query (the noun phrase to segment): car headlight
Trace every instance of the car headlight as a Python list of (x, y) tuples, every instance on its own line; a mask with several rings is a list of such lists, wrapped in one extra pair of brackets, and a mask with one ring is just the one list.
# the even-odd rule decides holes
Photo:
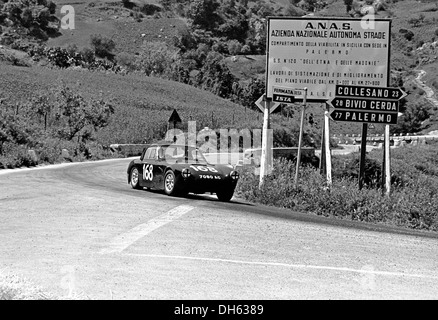
[(234, 180), (238, 180), (239, 178), (239, 173), (237, 171), (233, 171), (230, 173), (230, 177)]
[(188, 179), (191, 175), (191, 173), (190, 169), (186, 168), (187, 169), (183, 169), (182, 172), (182, 176), (184, 179)]

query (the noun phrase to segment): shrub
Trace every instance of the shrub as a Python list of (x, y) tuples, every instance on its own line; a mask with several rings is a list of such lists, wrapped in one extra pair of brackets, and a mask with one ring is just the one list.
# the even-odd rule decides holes
[(153, 4), (149, 4), (145, 3), (141, 8), (141, 12), (145, 14), (146, 15), (153, 15), (161, 11), (161, 9), (160, 7)]
[(118, 54), (116, 58), (117, 63), (121, 66), (125, 67), (127, 70), (131, 71), (136, 69), (136, 56), (128, 53), (123, 52), (119, 54)]
[(103, 58), (107, 58), (111, 60), (114, 57), (112, 52), (115, 48), (115, 43), (113, 40), (103, 36), (99, 34), (96, 34), (91, 36), (90, 41), (96, 55), (97, 56)]
[(241, 53), (242, 49), (242, 45), (239, 41), (235, 40), (230, 40), (227, 45), (229, 54), (233, 55), (237, 55), (237, 54)]

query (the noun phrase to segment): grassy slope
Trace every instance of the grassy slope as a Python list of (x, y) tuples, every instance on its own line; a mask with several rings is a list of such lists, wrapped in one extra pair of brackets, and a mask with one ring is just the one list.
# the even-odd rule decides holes
[(144, 137), (153, 132), (159, 133), (166, 128), (168, 120), (174, 108), (177, 109), (183, 121), (196, 120), (199, 127), (208, 126), (216, 128), (223, 127), (234, 127), (238, 128), (261, 126), (261, 114), (250, 110), (246, 112), (244, 108), (207, 92), (186, 85), (157, 78), (152, 78), (136, 75), (123, 75), (109, 74), (79, 70), (58, 70), (35, 66), (29, 68), (25, 67), (16, 67), (0, 63), (0, 86), (2, 90), (1, 97), (11, 102), (19, 100), (27, 101), (38, 94), (47, 93), (49, 89), (55, 89), (63, 82), (88, 99), (102, 97), (106, 100), (112, 100), (117, 109), (111, 125), (100, 134), (101, 143), (105, 144), (116, 143), (133, 143), (144, 142)]
[[(109, 5), (109, 10), (103, 10), (105, 4), (114, 3), (114, 1), (102, 0), (95, 2), (96, 6), (90, 7), (88, 1), (78, 1), (73, 4), (76, 12), (76, 30), (62, 30), (62, 36), (49, 40), (49, 45), (57, 46), (58, 45), (65, 46), (71, 43), (75, 43), (80, 47), (89, 46), (89, 39), (92, 34), (100, 33), (113, 38), (117, 44), (116, 53), (123, 52), (134, 53), (138, 51), (143, 40), (152, 41), (169, 39), (179, 31), (187, 27), (182, 19), (173, 19), (165, 18), (155, 19), (147, 16), (142, 22), (135, 21), (124, 8)], [(415, 28), (411, 28), (406, 21), (411, 17), (423, 13), (429, 21), (436, 12), (426, 12), (433, 3), (421, 4), (413, 0), (402, 0), (389, 9), (394, 16), (393, 31), (397, 32), (401, 27), (413, 30), (417, 38), (429, 41), (435, 29), (430, 25)], [(247, 58), (240, 56), (237, 62), (233, 62), (229, 59), (229, 64), (234, 74), (245, 79), (254, 74), (264, 75), (265, 61), (264, 56), (251, 56)], [(320, 13), (325, 16), (347, 16), (344, 5), (342, 0), (331, 0), (328, 7)], [(352, 123), (332, 123), (332, 134), (342, 133), (357, 134), (361, 133), (361, 125)], [(317, 123), (318, 131), (323, 121), (323, 107), (319, 105), (313, 105), (309, 107), (308, 114), (312, 113)], [(117, 89), (115, 92), (121, 91), (122, 97), (127, 92), (136, 91), (136, 89), (118, 90), (125, 85), (119, 80), (115, 80)], [(62, 79), (69, 81), (70, 76), (66, 77), (64, 72), (54, 71), (52, 76), (46, 78), (58, 77), (58, 82)], [(393, 45), (393, 64), (398, 64), (398, 46)], [(429, 72), (428, 79), (436, 78), (436, 68), (423, 67)], [(377, 126), (369, 133), (382, 133), (384, 126)], [(168, 110), (180, 100), (176, 100), (172, 103), (168, 101), (164, 104)], [(143, 97), (129, 102), (130, 104), (143, 102), (147, 99)], [(69, 0), (56, 0), (57, 5), (69, 4)], [(79, 80), (85, 73), (81, 72), (81, 76), (74, 75), (71, 79), (76, 79), (73, 83)], [(158, 0), (138, 0), (138, 2), (158, 3)], [(238, 113), (242, 111), (241, 107), (235, 105), (233, 109)], [(275, 0), (277, 4), (285, 5), (285, 0)], [(207, 118), (211, 118), (205, 110), (204, 122), (208, 122)], [(188, 95), (181, 94), (183, 103)], [(224, 116), (229, 117), (230, 113), (226, 112)], [(295, 114), (299, 115), (298, 107)], [(155, 79), (148, 82), (160, 81)], [(170, 88), (175, 84), (169, 83)], [(193, 89), (186, 87), (188, 91)], [(98, 17), (102, 21), (97, 21)], [(140, 35), (144, 33), (144, 38)], [(209, 109), (204, 107), (200, 109)]]
[[(101, 1), (94, 1), (95, 6), (90, 6), (90, 2), (86, 1), (80, 2), (76, 2), (73, 6), (75, 10), (75, 30), (60, 30), (62, 35), (56, 38), (53, 38), (48, 41), (48, 46), (61, 46), (65, 47), (71, 44), (75, 44), (79, 47), (90, 47), (90, 37), (94, 34), (99, 34), (111, 38), (115, 41), (116, 45), (115, 53), (125, 52), (133, 54), (138, 52), (143, 41), (169, 41), (182, 30), (186, 29), (186, 24), (182, 19), (174, 18), (164, 18), (156, 19), (150, 16), (145, 16), (140, 23), (129, 15), (129, 10), (120, 6), (108, 5), (115, 1)], [(55, 1), (59, 7), (64, 4), (68, 4), (68, 1), (62, 0)], [(154, 3), (154, 1), (139, 1), (136, 2), (142, 2)], [(63, 17), (59, 14), (59, 18)]]

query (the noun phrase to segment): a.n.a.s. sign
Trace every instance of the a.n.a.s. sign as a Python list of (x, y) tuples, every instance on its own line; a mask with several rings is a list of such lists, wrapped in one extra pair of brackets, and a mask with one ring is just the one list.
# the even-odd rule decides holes
[(364, 29), (362, 19), (325, 18), (269, 17), (268, 22), (267, 65), (266, 93), (268, 98), (273, 98), (273, 87), (308, 87), (308, 102), (325, 101), (334, 98), (336, 85), (357, 85), (377, 87), (386, 87), (389, 79), (389, 70), (391, 31), (391, 20), (385, 19), (376, 19), (373, 24), (373, 29)]

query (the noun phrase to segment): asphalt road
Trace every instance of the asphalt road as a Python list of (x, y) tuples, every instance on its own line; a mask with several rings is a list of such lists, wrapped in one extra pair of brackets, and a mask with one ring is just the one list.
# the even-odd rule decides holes
[(0, 170), (0, 272), (13, 272), (29, 279), (47, 291), (62, 297), (80, 297), (90, 299), (340, 299), (436, 299), (438, 295), (438, 236), (434, 234), (330, 219), (248, 204), (237, 199), (227, 204), (218, 202), (214, 196), (190, 196), (186, 198), (171, 198), (160, 193), (133, 190), (127, 185), (125, 172), (129, 159), (91, 163), (60, 165), (34, 169)]

